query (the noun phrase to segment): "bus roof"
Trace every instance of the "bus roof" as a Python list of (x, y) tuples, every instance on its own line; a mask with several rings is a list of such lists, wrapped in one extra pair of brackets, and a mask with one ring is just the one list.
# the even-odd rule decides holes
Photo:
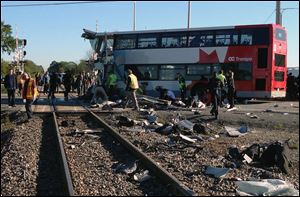
[(224, 26), (206, 27), (192, 28), (186, 29), (188, 28), (169, 29), (151, 30), (131, 31), (124, 31), (106, 32), (102, 32), (98, 33), (90, 30), (84, 29), (83, 30), (84, 32), (81, 37), (88, 39), (93, 39), (96, 37), (102, 37), (106, 35), (107, 36), (110, 38), (111, 37), (114, 35), (123, 35), (134, 34), (153, 33), (173, 33), (192, 31), (200, 31), (219, 30), (226, 29), (245, 28), (265, 27), (275, 25), (273, 24), (257, 24), (255, 25), (246, 25), (228, 26)]

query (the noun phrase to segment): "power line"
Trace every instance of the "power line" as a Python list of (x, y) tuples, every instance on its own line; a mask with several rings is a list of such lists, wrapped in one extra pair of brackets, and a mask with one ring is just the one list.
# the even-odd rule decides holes
[(111, 1), (87, 1), (83, 2), (68, 2), (52, 3), (36, 4), (23, 4), (7, 5), (1, 5), (1, 7), (22, 7), (37, 6), (46, 6), (61, 5), (79, 4), (95, 3), (100, 3), (109, 2), (113, 2)]
[(269, 19), (269, 18), (273, 15), (276, 10), (274, 9), (273, 11), (264, 22), (265, 24)]
[[(297, 10), (300, 8), (282, 8), (281, 10), (281, 14), (286, 10)], [(273, 11), (264, 22), (265, 24), (269, 19), (272, 15), (273, 15), (276, 10), (275, 8)]]

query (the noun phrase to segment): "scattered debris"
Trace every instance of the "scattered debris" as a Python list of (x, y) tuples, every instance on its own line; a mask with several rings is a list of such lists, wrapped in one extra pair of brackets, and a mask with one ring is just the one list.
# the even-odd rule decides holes
[(147, 170), (146, 170), (143, 172), (134, 174), (134, 176), (133, 176), (135, 181), (139, 182), (143, 182), (150, 179), (152, 177), (149, 175), (149, 171)]
[(225, 130), (228, 134), (228, 135), (232, 137), (236, 137), (247, 134), (249, 129), (248, 128), (247, 126), (243, 126), (238, 129), (231, 127), (225, 126)]
[(235, 107), (231, 108), (230, 108), (226, 111), (228, 112), (233, 111), (237, 111), (237, 108)]
[(178, 125), (180, 127), (182, 127), (192, 131), (194, 127), (195, 124), (188, 120), (183, 120), (179, 122)]
[(194, 143), (198, 140), (196, 139), (192, 139), (184, 135), (180, 134), (179, 137), (185, 141), (187, 142)]
[(205, 174), (209, 175), (213, 175), (216, 178), (224, 177), (230, 169), (228, 168), (221, 168), (208, 166), (206, 169)]
[(119, 116), (116, 118), (119, 120), (118, 124), (122, 126), (125, 126), (130, 127), (134, 126), (134, 121), (131, 119), (127, 117), (123, 116)]
[(149, 115), (148, 114), (147, 119), (151, 125), (151, 123), (155, 123), (157, 120), (157, 116), (153, 115)]
[(208, 134), (208, 132), (205, 126), (201, 125), (203, 124), (196, 123), (195, 125), (194, 123), (193, 130), (193, 131), (199, 133), (204, 134)]
[(162, 126), (155, 129), (155, 132), (165, 135), (171, 134), (173, 130), (173, 125), (171, 124), (166, 124)]
[(236, 190), (237, 194), (243, 196), (247, 196), (251, 195), (258, 196), (299, 196), (299, 191), (295, 189), (292, 185), (282, 180), (278, 179), (263, 179), (260, 181), (237, 181), (236, 184), (238, 187)]
[(252, 159), (246, 154), (244, 154), (243, 158), (246, 159), (242, 162), (247, 162), (248, 164), (252, 162)]
[(134, 162), (129, 162), (125, 164), (123, 163), (118, 164), (116, 168), (114, 170), (116, 173), (123, 172), (127, 174), (130, 174), (134, 172), (134, 170), (135, 172), (137, 168), (137, 164), (135, 160)]

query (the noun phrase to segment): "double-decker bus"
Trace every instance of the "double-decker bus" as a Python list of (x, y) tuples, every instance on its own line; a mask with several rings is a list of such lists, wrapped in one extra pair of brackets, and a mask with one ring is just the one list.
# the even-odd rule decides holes
[[(285, 97), (286, 91), (287, 51), (287, 35), (286, 31), (282, 26), (275, 24), (262, 24), (258, 25), (247, 25), (201, 28), (179, 29), (112, 32), (97, 33), (84, 29), (83, 38), (89, 39), (94, 50), (99, 54), (100, 62), (112, 66), (119, 75), (119, 79), (123, 80), (124, 72), (127, 68), (131, 69), (145, 89), (148, 95), (158, 96), (158, 92), (154, 90), (158, 86), (174, 91), (177, 96), (179, 95), (178, 83), (176, 79), (177, 73), (181, 73), (185, 77), (189, 93), (193, 94), (198, 93), (206, 89), (208, 81), (214, 71), (224, 70), (225, 74), (230, 68), (234, 73), (236, 92), (237, 97), (244, 98), (266, 98)], [(108, 62), (107, 57), (111, 57)], [(106, 62), (102, 61), (106, 58)]]

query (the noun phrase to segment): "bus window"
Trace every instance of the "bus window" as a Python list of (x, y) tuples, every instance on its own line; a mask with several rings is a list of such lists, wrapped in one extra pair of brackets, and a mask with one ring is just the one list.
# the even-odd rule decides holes
[(256, 28), (258, 29), (254, 29), (253, 42), (254, 45), (268, 45), (269, 43), (269, 28)]
[(258, 57), (257, 64), (257, 68), (267, 68), (268, 58), (268, 48), (258, 48)]
[(136, 38), (135, 36), (120, 36), (116, 37), (116, 42), (115, 49), (130, 49), (135, 48)]
[(239, 44), (246, 45), (252, 45), (252, 32), (248, 30), (243, 30), (241, 33), (241, 43)]
[(231, 45), (231, 36), (233, 33), (234, 32), (224, 31), (219, 31), (221, 32), (217, 32), (216, 35), (216, 43), (215, 41), (216, 46), (224, 46)]
[(200, 80), (202, 76), (203, 77), (207, 79), (211, 77), (211, 65), (209, 64), (195, 64), (191, 65), (187, 65), (187, 71), (186, 80)]
[(234, 45), (238, 45), (239, 41), (238, 40), (238, 34), (236, 33), (237, 34), (233, 34), (232, 37), (232, 43), (230, 44)]
[(285, 65), (285, 55), (275, 54), (275, 66), (282, 67), (286, 66)]
[(274, 73), (274, 77), (275, 81), (284, 81), (284, 72), (275, 71)]
[(252, 78), (252, 63), (246, 62), (241, 62), (237, 64), (237, 68), (234, 70), (236, 70), (234, 74), (236, 80), (251, 80)]
[(186, 47), (187, 40), (187, 36), (181, 35), (183, 36), (177, 35), (173, 34), (175, 35), (166, 36), (168, 35), (164, 36), (163, 34), (162, 38), (161, 45), (163, 48), (172, 47)]
[(141, 73), (140, 81), (141, 80), (157, 80), (158, 78), (158, 65), (140, 65), (136, 66), (136, 67), (139, 73)]
[(214, 46), (214, 37), (213, 32), (205, 32), (201, 33), (197, 32), (198, 33), (192, 33), (189, 37), (189, 46), (192, 47), (203, 47)]
[(185, 66), (183, 65), (162, 65), (160, 68), (159, 72), (160, 72), (159, 76), (160, 80), (178, 80), (176, 79), (177, 77), (177, 73), (181, 73), (184, 78), (185, 76)]
[(277, 40), (286, 41), (285, 31), (281, 29), (277, 28), (276, 28), (275, 32), (276, 34), (276, 38)]
[(157, 36), (153, 35), (140, 35), (138, 38), (138, 48), (154, 48), (158, 47)]

